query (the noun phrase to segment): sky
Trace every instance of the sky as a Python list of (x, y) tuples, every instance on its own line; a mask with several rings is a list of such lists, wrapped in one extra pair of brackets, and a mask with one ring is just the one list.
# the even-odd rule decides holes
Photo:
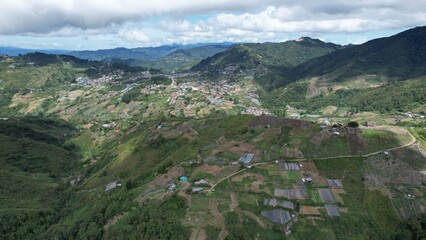
[(91, 50), (124, 47), (128, 48), (180, 44), (234, 42), (281, 42), (306, 36), (340, 44), (359, 44), (375, 38), (389, 36), (410, 28), (426, 25), (426, 0), (280, 0), (104, 0), (0, 0), (0, 46), (10, 46), (37, 49)]

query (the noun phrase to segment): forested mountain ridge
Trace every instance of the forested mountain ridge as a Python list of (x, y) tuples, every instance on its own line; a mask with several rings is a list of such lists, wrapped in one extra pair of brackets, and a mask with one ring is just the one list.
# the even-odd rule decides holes
[(313, 59), (297, 66), (291, 73), (291, 79), (296, 80), (308, 77), (321, 76), (337, 81), (341, 81), (345, 79), (363, 74), (375, 74), (397, 79), (408, 79), (426, 74), (426, 27), (416, 27), (389, 37), (381, 38), (372, 40), (360, 45), (354, 45), (315, 59)]
[(342, 46), (330, 43), (325, 43), (319, 40), (305, 37), (294, 41), (290, 41), (279, 43), (269, 43), (243, 44), (234, 46), (226, 51), (213, 56), (202, 61), (191, 69), (191, 70), (208, 72), (210, 75), (213, 72), (219, 72), (230, 66), (243, 70), (261, 67), (285, 67), (283, 68), (293, 67), (310, 59), (330, 53), (338, 49), (342, 48)]

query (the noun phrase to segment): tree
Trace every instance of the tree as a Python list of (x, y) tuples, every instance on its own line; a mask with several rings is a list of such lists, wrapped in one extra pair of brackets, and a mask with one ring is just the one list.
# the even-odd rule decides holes
[(350, 122), (346, 125), (349, 127), (355, 128), (359, 127), (359, 124), (357, 122), (353, 121)]

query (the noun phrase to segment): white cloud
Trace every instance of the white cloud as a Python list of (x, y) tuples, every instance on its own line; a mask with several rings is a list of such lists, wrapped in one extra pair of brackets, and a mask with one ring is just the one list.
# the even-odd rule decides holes
[(163, 15), (180, 16), (203, 13), (213, 11), (240, 10), (248, 9), (254, 6), (262, 6), (268, 3), (275, 2), (271, 0), (239, 0), (235, 1), (223, 0), (205, 0), (201, 1), (189, 0), (161, 0), (151, 1), (129, 0), (2, 0), (0, 3), (0, 34), (37, 33), (45, 33), (58, 30), (64, 27), (73, 27), (85, 29), (106, 27), (112, 24), (120, 24), (130, 21), (136, 21), (145, 19), (150, 17)]
[(387, 29), (401, 29), (426, 24), (426, 1), (374, 0), (359, 0), (355, 1), (337, 0), (223, 0), (160, 0), (152, 1), (130, 0), (1, 0), (0, 5), (0, 33), (4, 36), (21, 36), (63, 38), (97, 36), (118, 40), (120, 44), (125, 43), (147, 45), (156, 45), (173, 43), (217, 42), (228, 41), (249, 42), (280, 41), (294, 35), (301, 36), (306, 35), (320, 37), (324, 34), (356, 34)]
[(119, 36), (124, 39), (129, 41), (134, 42), (145, 43), (150, 41), (151, 40), (149, 36), (145, 34), (142, 30), (134, 29), (126, 29), (119, 32)]

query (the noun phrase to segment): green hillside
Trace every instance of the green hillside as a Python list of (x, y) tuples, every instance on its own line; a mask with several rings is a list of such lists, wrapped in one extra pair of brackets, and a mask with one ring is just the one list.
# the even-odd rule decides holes
[[(362, 45), (344, 47), (309, 38), (279, 43), (245, 44), (230, 47), (204, 46), (182, 49), (164, 48), (152, 67), (167, 69), (162, 74), (159, 70), (129, 65), (133, 60), (88, 61), (65, 55), (30, 54), (14, 57), (0, 56), (0, 203), (0, 239), (219, 239), (223, 240), (244, 239), (369, 239), (380, 240), (419, 239), (425, 235), (426, 197), (426, 159), (422, 150), (425, 143), (426, 80), (423, 39), (424, 28), (418, 28), (387, 38), (375, 40)], [(160, 49), (153, 48), (132, 49), (148, 55)], [(178, 74), (165, 73), (175, 69), (182, 69)]]
[[(366, 111), (381, 112), (409, 111), (425, 104), (424, 77), (426, 73), (426, 27), (417, 27), (390, 37), (372, 40), (360, 45), (349, 46), (326, 55), (306, 61), (292, 68), (269, 68), (268, 74), (256, 76), (256, 80), (266, 91), (262, 94), (264, 103), (275, 110), (287, 104), (311, 111), (317, 111), (328, 106), (347, 107), (353, 113)], [(418, 78), (415, 80), (404, 80)]]
[(310, 59), (318, 57), (332, 52), (341, 48), (341, 46), (329, 43), (325, 43), (319, 40), (308, 38), (302, 38), (297, 41), (290, 41), (279, 43), (247, 44), (238, 45), (231, 48), (226, 51), (206, 59), (202, 61), (197, 65), (192, 68), (192, 70), (206, 72), (207, 75), (212, 75), (217, 74), (223, 71), (228, 67), (233, 67), (233, 71), (246, 70), (271, 67), (288, 68), (296, 66)]
[(279, 88), (274, 90), (270, 93), (262, 93), (263, 103), (272, 108), (280, 108), (283, 103), (313, 112), (317, 111), (328, 106), (334, 106), (347, 108), (354, 113), (370, 111), (383, 113), (390, 112), (404, 112), (409, 111), (425, 104), (426, 100), (426, 77), (419, 77), (419, 78), (396, 82), (378, 87), (362, 89), (342, 89), (335, 91), (331, 91), (326, 94), (321, 94), (311, 98), (307, 97), (309, 94), (308, 83), (302, 81), (290, 84), (285, 88)]
[(426, 27), (418, 27), (400, 33), (390, 37), (375, 39), (360, 45), (355, 45), (318, 58), (307, 62), (295, 68), (292, 72), (292, 78), (295, 80), (308, 77), (323, 76), (324, 78), (336, 81), (340, 81), (363, 74), (370, 74), (383, 75), (391, 79), (408, 79), (426, 74)]
[(0, 205), (0, 212), (22, 210), (36, 211), (39, 210), (50, 210), (54, 209), (62, 204), (61, 193), (65, 185), (64, 180), (69, 178), (80, 165), (78, 160), (79, 156), (77, 147), (68, 141), (77, 132), (72, 126), (63, 121), (56, 121), (37, 118), (18, 118), (18, 119), (0, 120), (0, 143), (2, 147), (0, 151), (1, 179), (2, 181)]
[[(313, 233), (320, 233), (321, 239), (342, 238), (349, 233), (378, 240), (381, 235), (393, 240), (397, 233), (398, 213), (393, 209), (394, 199), (376, 190), (368, 190), (362, 179), (374, 170), (373, 159), (361, 156), (348, 158), (332, 157), (349, 155), (355, 147), (366, 154), (377, 149), (369, 148), (386, 139), (387, 143), (379, 149), (394, 147), (405, 143), (403, 137), (387, 131), (374, 131), (374, 135), (365, 133), (360, 134), (361, 139), (366, 142), (365, 148), (344, 135), (351, 135), (352, 131), (339, 128), (343, 136), (337, 137), (330, 135), (318, 138), (322, 131), (317, 124), (268, 116), (257, 117), (245, 115), (234, 116), (214, 115), (203, 119), (162, 119), (162, 129), (155, 128), (157, 121), (147, 121), (134, 132), (120, 138), (110, 140), (98, 146), (97, 161), (92, 162), (78, 172), (82, 180), (71, 187), (68, 182), (76, 168), (65, 165), (69, 160), (60, 153), (68, 141), (55, 131), (62, 126), (58, 123), (39, 120), (21, 120), (22, 125), (11, 125), (14, 121), (4, 121), (5, 129), (25, 127), (26, 131), (3, 131), (9, 147), (2, 150), (2, 154), (13, 154), (11, 137), (20, 141), (43, 141), (44, 145), (28, 150), (38, 167), (26, 170), (12, 171), (18, 164), (11, 166), (5, 162), (0, 162), (7, 185), (0, 189), (8, 194), (2, 201), (1, 221), (9, 223), (1, 228), (2, 239), (21, 238), (53, 238), (64, 239), (99, 238), (116, 239), (127, 238), (188, 239), (190, 235), (202, 231), (214, 239), (225, 230), (229, 239), (244, 233), (245, 239), (261, 239), (263, 235), (275, 240), (283, 236), (279, 224), (274, 224), (261, 216), (261, 211), (276, 209), (263, 204), (263, 200), (274, 197), (274, 188), (289, 188), (300, 185), (301, 171), (287, 171), (276, 164), (274, 159), (291, 162), (297, 158), (304, 167), (303, 174), (314, 175), (317, 182), (306, 186), (307, 196), (299, 199), (290, 199), (297, 207), (288, 211), (298, 215), (299, 220), (293, 223), (291, 239), (305, 239)], [(340, 218), (331, 218), (325, 213), (324, 203), (317, 194), (317, 187), (325, 187), (325, 178), (343, 179), (345, 192), (335, 193), (333, 202), (342, 210)], [(250, 168), (229, 165), (247, 150), (258, 154), (254, 163), (264, 163)], [(214, 192), (208, 192), (209, 187), (203, 186), (204, 193), (191, 193), (194, 180), (207, 179), (210, 184), (218, 183)], [(42, 162), (48, 151), (65, 168), (58, 176), (42, 175), (56, 170), (54, 162)], [(406, 161), (417, 154), (409, 152), (395, 152), (399, 156), (394, 162)], [(311, 214), (298, 212), (308, 207), (319, 209), (313, 224)], [(105, 193), (106, 184), (117, 180), (122, 185)], [(411, 189), (425, 190), (421, 185), (403, 182)], [(47, 132), (54, 140), (34, 134), (40, 131)], [(178, 186), (174, 192), (166, 189), (171, 181)], [(57, 142), (58, 149), (46, 145), (49, 141)], [(178, 181), (182, 175), (188, 176), (189, 182)], [(206, 163), (207, 159), (221, 159), (217, 162)], [(393, 189), (390, 183), (382, 189)], [(413, 207), (418, 206), (419, 202), (413, 202)], [(188, 216), (198, 220), (191, 222)], [(25, 207), (21, 212), (15, 209)], [(385, 176), (379, 181), (387, 181)], [(252, 187), (255, 181), (258, 187)], [(36, 139), (23, 140), (32, 137)], [(419, 196), (419, 201), (425, 198)]]

